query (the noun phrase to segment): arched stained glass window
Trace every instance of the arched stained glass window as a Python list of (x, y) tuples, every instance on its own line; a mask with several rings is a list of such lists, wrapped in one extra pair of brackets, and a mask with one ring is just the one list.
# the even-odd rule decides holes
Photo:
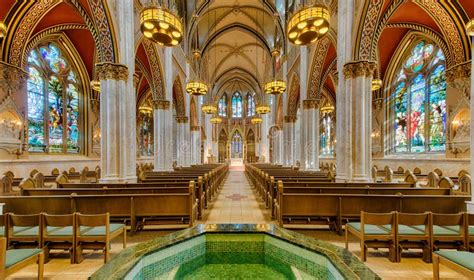
[(445, 67), (445, 58), (441, 49), (435, 45), (422, 40), (417, 43), (410, 51), (409, 57), (405, 60), (398, 75), (395, 77), (394, 90), (392, 96), (394, 127), (394, 152), (399, 153), (414, 153), (444, 151), (446, 139), (446, 90)]
[(81, 85), (74, 68), (58, 46), (54, 43), (50, 43), (39, 46), (31, 51), (28, 58), (28, 64), (29, 78), (27, 83), (28, 101), (28, 135), (29, 151), (34, 152), (67, 153), (80, 153), (80, 129), (79, 100)]
[(334, 132), (334, 126), (332, 118), (330, 114), (324, 114), (321, 119), (320, 122), (321, 127), (320, 128), (320, 154), (324, 156), (332, 156), (334, 153), (334, 138), (333, 140)]
[(232, 158), (242, 158), (243, 152), (243, 139), (241, 134), (237, 131), (232, 135), (231, 150), (232, 154), (231, 155)]
[(224, 93), (219, 101), (218, 106), (218, 115), (224, 117), (228, 116), (227, 115), (227, 95)]
[(256, 112), (255, 111), (256, 109), (254, 97), (253, 95), (249, 93), (247, 96), (247, 116), (250, 117), (254, 116)]
[(242, 116), (242, 108), (243, 110), (242, 101), (242, 94), (241, 96), (240, 92), (235, 92), (232, 96), (232, 117), (235, 118), (241, 118)]

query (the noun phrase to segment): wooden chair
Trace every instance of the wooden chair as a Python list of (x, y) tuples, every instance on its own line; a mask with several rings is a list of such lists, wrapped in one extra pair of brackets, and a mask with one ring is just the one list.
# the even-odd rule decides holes
[(448, 249), (465, 250), (465, 223), (465, 213), (449, 214), (444, 214), (432, 213), (431, 243), (431, 247), (433, 251), (441, 249)]
[(4, 279), (8, 276), (31, 264), (38, 263), (38, 279), (40, 280), (44, 279), (44, 253), (42, 249), (15, 249), (7, 250), (7, 243), (5, 238), (0, 238), (0, 279)]
[(41, 227), (42, 222), (41, 215), (42, 214), (20, 215), (8, 214), (8, 223), (7, 221), (8, 229), (7, 228), (9, 247), (12, 246), (16, 248), (22, 248), (27, 247), (40, 248), (42, 244)]
[(396, 237), (397, 225), (395, 212), (387, 213), (368, 213), (361, 211), (361, 222), (351, 222), (346, 224), (345, 231), (345, 245), (348, 250), (348, 234), (350, 233), (356, 236), (360, 240), (361, 254), (361, 260), (365, 262), (368, 248), (389, 248), (389, 258), (393, 263), (398, 261), (396, 250)]
[(74, 214), (59, 215), (55, 215), (43, 214), (42, 216), (43, 220), (42, 225), (42, 240), (46, 255), (48, 260), (49, 253), (51, 249), (67, 250), (70, 255), (70, 260), (71, 264), (75, 263), (75, 240), (76, 234), (75, 219)]
[(474, 252), (474, 214), (470, 213), (466, 213), (466, 245), (468, 250), (472, 252)]
[(439, 266), (440, 264), (444, 265), (457, 272), (465, 276), (469, 279), (474, 279), (474, 253), (461, 251), (438, 251), (433, 253), (433, 280), (439, 280)]
[(1, 214), (0, 217), (0, 237), (4, 237), (6, 240), (8, 236), (8, 215), (6, 214)]
[(404, 249), (421, 249), (423, 252), (423, 260), (428, 263), (431, 262), (431, 255), (432, 255), (430, 235), (431, 229), (431, 213), (428, 212), (421, 214), (402, 213), (398, 212), (396, 213), (397, 219), (397, 226), (398, 230), (397, 235), (397, 246), (398, 260), (401, 261), (401, 255)]
[(104, 263), (108, 262), (110, 253), (110, 241), (116, 237), (122, 235), (123, 237), (123, 248), (126, 248), (126, 227), (122, 224), (110, 224), (110, 214), (87, 215), (76, 213), (76, 243), (75, 247), (76, 253), (75, 259), (77, 264), (82, 261), (82, 253), (83, 249), (103, 250), (104, 254)]

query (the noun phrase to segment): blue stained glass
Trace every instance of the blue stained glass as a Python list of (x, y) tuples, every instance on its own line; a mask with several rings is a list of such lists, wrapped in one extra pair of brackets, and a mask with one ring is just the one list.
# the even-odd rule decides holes
[(40, 50), (42, 56), (44, 60), (48, 62), (50, 69), (56, 73), (59, 73), (65, 70), (67, 66), (66, 61), (60, 56), (60, 52), (58, 48), (51, 44), (47, 47), (41, 47)]
[(218, 112), (219, 116), (226, 117), (227, 115), (227, 97), (225, 92), (219, 101), (218, 106)]
[(79, 125), (78, 121), (79, 117), (79, 99), (77, 87), (72, 84), (69, 84), (67, 90), (67, 107), (66, 105), (67, 111), (67, 146), (68, 152), (75, 153), (79, 152), (79, 144), (78, 146), (79, 138)]
[(44, 83), (42, 78), (38, 70), (34, 67), (29, 66), (29, 78), (27, 84), (28, 98), (28, 142), (30, 151), (43, 151), (42, 147), (44, 146), (44, 97), (43, 93), (44, 87)]
[(431, 104), (430, 113), (430, 149), (436, 151), (440, 151), (445, 150), (445, 145), (446, 139), (445, 135), (446, 127), (446, 88), (445, 69), (444, 65), (439, 65), (433, 72), (430, 77), (430, 106)]
[(425, 134), (424, 132), (425, 128), (425, 108), (424, 104), (425, 98), (425, 80), (421, 74), (415, 78), (411, 87), (411, 111), (410, 118), (409, 135), (411, 140), (412, 150), (414, 152), (424, 152)]
[(397, 85), (395, 92), (395, 121), (394, 125), (395, 133), (395, 152), (406, 152), (408, 148), (407, 135), (407, 126), (408, 122), (407, 117), (407, 91), (405, 82), (402, 82)]
[(235, 118), (241, 118), (242, 116), (242, 97), (240, 93), (239, 92), (235, 92), (232, 97), (232, 117)]
[(242, 158), (243, 152), (243, 140), (241, 134), (237, 131), (233, 134), (232, 138), (232, 142), (231, 144), (232, 150), (231, 148), (232, 154), (232, 158)]
[(247, 96), (247, 109), (248, 115), (249, 117), (254, 116), (256, 112), (255, 111), (255, 101), (253, 95), (249, 94)]
[(50, 152), (62, 152), (63, 136), (63, 111), (62, 86), (59, 80), (56, 76), (51, 76), (48, 86), (49, 106), (49, 136)]

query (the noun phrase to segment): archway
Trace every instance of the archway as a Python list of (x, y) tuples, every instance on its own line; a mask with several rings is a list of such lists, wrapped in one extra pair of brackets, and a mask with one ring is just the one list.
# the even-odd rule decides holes
[(256, 162), (255, 140), (255, 135), (252, 129), (250, 129), (247, 134), (246, 141), (246, 161), (250, 163)]
[(241, 134), (237, 129), (232, 136), (231, 141), (231, 158), (234, 159), (242, 159), (243, 157), (243, 138)]
[(228, 139), (226, 131), (223, 128), (219, 134), (218, 149), (218, 161), (221, 163), (226, 161), (227, 159), (227, 141)]

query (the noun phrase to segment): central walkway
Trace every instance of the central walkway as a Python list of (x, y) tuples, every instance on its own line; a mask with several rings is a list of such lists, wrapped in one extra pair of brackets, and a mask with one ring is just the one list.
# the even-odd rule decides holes
[(271, 220), (265, 207), (259, 198), (254, 193), (244, 173), (244, 166), (231, 166), (229, 174), (224, 183), (218, 195), (211, 204), (207, 213), (204, 218), (204, 223), (270, 223)]

